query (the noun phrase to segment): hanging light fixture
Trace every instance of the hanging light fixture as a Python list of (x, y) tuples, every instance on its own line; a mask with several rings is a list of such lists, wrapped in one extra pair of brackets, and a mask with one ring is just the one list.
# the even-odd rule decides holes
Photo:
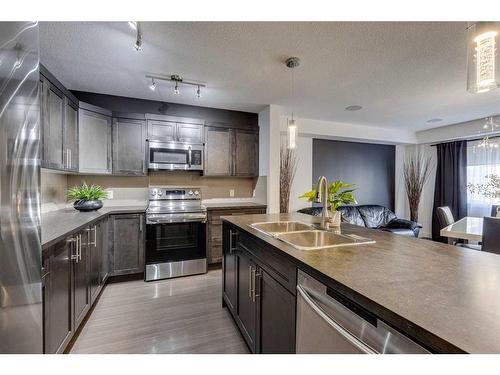
[(194, 86), (197, 88), (196, 92), (196, 96), (198, 99), (201, 98), (201, 89), (207, 87), (206, 82), (198, 81), (187, 79), (185, 79), (181, 76), (177, 74), (173, 74), (168, 76), (153, 75), (147, 74), (146, 78), (151, 80), (151, 85), (150, 83), (149, 87), (153, 92), (156, 88), (158, 82), (166, 81), (174, 83), (174, 94), (179, 95), (180, 93), (180, 86), (183, 85)]
[(500, 148), (500, 143), (496, 140), (492, 140), (491, 136), (500, 130), (500, 124), (496, 123), (494, 118), (495, 117), (491, 116), (486, 118), (486, 122), (483, 124), (482, 129), (480, 133), (484, 134), (486, 133), (485, 137), (481, 139), (477, 145), (473, 146), (474, 149), (478, 148), (481, 149), (493, 149)]
[[(297, 125), (294, 116), (293, 109), (292, 109), (291, 116), (291, 118), (287, 119), (287, 147), (290, 149), (296, 149), (297, 133)], [(292, 108), (295, 102), (294, 87), (294, 68), (300, 66), (301, 62), (298, 57), (290, 57), (285, 61), (285, 65), (292, 70), (291, 97), (292, 95)]]
[(142, 34), (140, 25), (139, 21), (128, 21), (128, 25), (135, 31), (136, 31), (136, 41), (134, 45), (135, 50), (138, 51), (142, 50)]
[(196, 95), (197, 93), (197, 98), (201, 98), (201, 92), (199, 84), (197, 87)]
[(498, 46), (500, 27), (500, 23), (496, 22), (478, 22), (471, 24), (468, 28), (467, 86), (467, 90), (472, 93), (482, 93), (490, 91), (500, 87), (500, 63), (499, 59)]

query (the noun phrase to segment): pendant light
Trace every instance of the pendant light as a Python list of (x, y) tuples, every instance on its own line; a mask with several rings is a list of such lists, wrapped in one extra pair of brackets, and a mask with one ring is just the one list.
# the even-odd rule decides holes
[(500, 34), (500, 23), (496, 22), (477, 22), (470, 25), (468, 29), (467, 86), (467, 90), (472, 93), (482, 93), (490, 91), (500, 87), (500, 65), (498, 49), (498, 45)]
[(495, 134), (500, 130), (500, 124), (496, 123), (496, 122), (493, 116), (491, 116), (486, 118), (486, 121), (482, 127), (481, 133), (486, 135), (479, 141), (479, 143), (473, 146), (474, 152), (476, 149), (485, 149), (490, 150), (499, 148), (500, 144), (498, 140), (492, 139)]
[[(294, 118), (293, 109), (292, 110), (291, 114), (291, 118), (287, 120), (287, 147), (290, 149), (296, 149), (297, 133), (297, 126), (296, 122)], [(286, 66), (291, 69), (292, 77), (291, 89), (292, 103), (292, 108), (294, 104), (295, 100), (294, 91), (294, 69), (299, 66), (301, 62), (298, 57), (289, 57), (285, 62)]]

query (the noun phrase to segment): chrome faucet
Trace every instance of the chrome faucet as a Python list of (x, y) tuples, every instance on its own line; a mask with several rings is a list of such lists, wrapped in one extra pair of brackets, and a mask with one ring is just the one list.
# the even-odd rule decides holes
[[(322, 203), (322, 211), (320, 228), (324, 230), (328, 230), (329, 226), (328, 200), (328, 182), (326, 176), (321, 176), (318, 180), (316, 186), (316, 191), (314, 201), (316, 203)], [(323, 192), (320, 190), (323, 186)]]

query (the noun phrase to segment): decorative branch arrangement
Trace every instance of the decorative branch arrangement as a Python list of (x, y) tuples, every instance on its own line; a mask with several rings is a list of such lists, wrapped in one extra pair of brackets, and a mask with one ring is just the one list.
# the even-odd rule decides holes
[(425, 157), (418, 152), (413, 154), (404, 161), (403, 173), (406, 191), (409, 203), (410, 213), (410, 220), (418, 223), (418, 210), (423, 189), (430, 175), (431, 157)]
[(488, 180), (485, 184), (473, 184), (471, 183), (466, 186), (472, 194), (479, 194), (487, 198), (500, 199), (500, 176), (495, 174), (491, 174), (484, 177)]
[(296, 154), (295, 149), (291, 149), (286, 146), (283, 142), (280, 147), (280, 213), (289, 213), (289, 202), (291, 187), (296, 173), (298, 160)]

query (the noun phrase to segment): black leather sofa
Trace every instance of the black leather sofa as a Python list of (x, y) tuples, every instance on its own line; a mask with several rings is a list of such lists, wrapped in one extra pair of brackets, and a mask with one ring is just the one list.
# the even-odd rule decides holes
[[(383, 230), (402, 235), (418, 237), (419, 231), (423, 227), (419, 224), (410, 220), (400, 219), (390, 210), (384, 206), (376, 205), (359, 205), (355, 206), (342, 206), (337, 209), (341, 214), (341, 220), (344, 222), (365, 227)], [(322, 211), (322, 207), (310, 207), (299, 210), (298, 212), (320, 217)]]

